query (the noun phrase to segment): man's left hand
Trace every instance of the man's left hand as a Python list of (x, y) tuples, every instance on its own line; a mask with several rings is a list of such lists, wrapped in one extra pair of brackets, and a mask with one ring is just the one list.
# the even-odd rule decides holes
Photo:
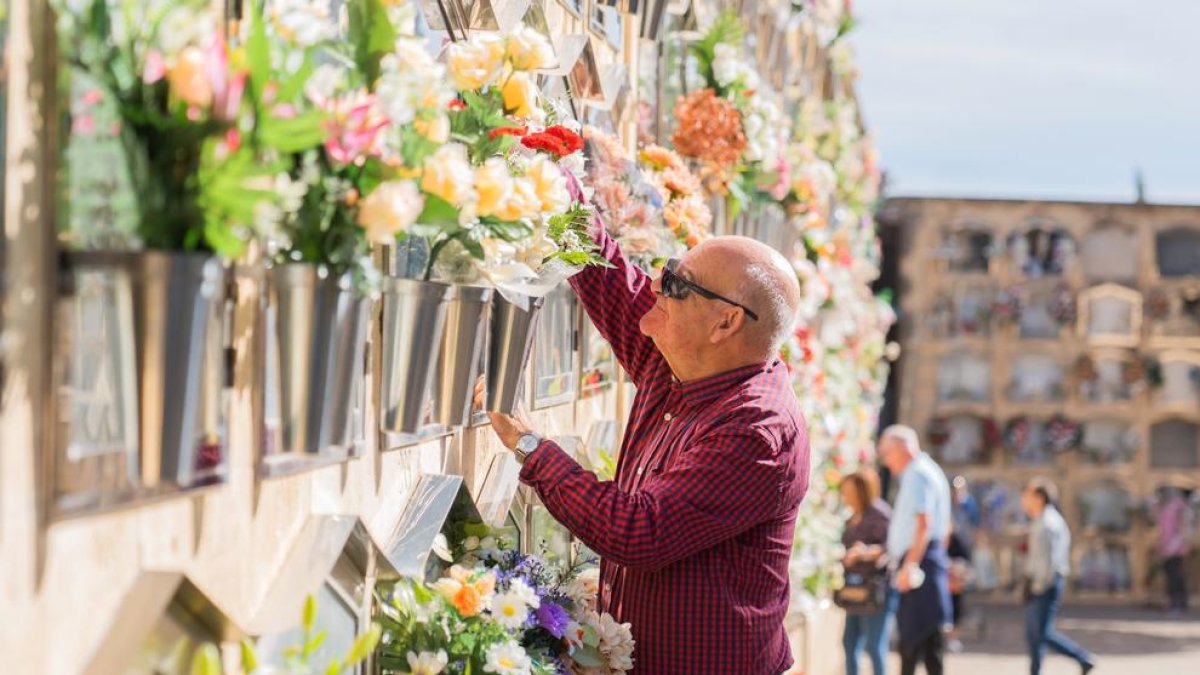
[(493, 429), (504, 446), (511, 450), (515, 448), (520, 437), (533, 431), (531, 426), (518, 410), (515, 415), (511, 416), (495, 412), (488, 413)]
[[(493, 429), (504, 446), (510, 450), (515, 449), (517, 442), (522, 435), (532, 432), (532, 428), (523, 414), (518, 407), (513, 416), (495, 412), (488, 412)], [(482, 376), (477, 381), (474, 390), (474, 408), (482, 408), (485, 394), (485, 382)]]
[(911, 581), (911, 570), (910, 565), (906, 563), (897, 571), (896, 586), (901, 593), (906, 593), (912, 590)]

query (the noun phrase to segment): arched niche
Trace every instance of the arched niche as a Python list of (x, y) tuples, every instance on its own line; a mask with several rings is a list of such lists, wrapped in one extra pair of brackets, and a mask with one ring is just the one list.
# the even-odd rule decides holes
[(1136, 232), (1131, 228), (1116, 224), (1101, 224), (1086, 235), (1081, 243), (1079, 256), (1085, 278), (1092, 283), (1113, 282), (1135, 284), (1139, 274), (1138, 238)]
[[(1071, 320), (1072, 315), (1060, 313), (1063, 309), (1054, 306), (1063, 300), (1061, 296), (1064, 291), (1056, 288), (1028, 288), (1020, 292), (1021, 304), (1018, 325), (1020, 339), (1033, 340), (1059, 339), (1063, 324)], [(1068, 294), (1067, 298), (1073, 311), (1074, 301)]]
[(953, 315), (952, 335), (957, 336), (988, 336), (991, 331), (991, 314), (994, 297), (994, 292), (991, 288), (984, 286), (967, 286), (954, 290), (952, 303)]
[(994, 236), (989, 227), (972, 221), (968, 221), (943, 230), (942, 238), (934, 252), (934, 257), (945, 261), (949, 271), (959, 273), (971, 273), (986, 274), (989, 270), (990, 261), (994, 251)]
[(962, 414), (936, 420), (930, 425), (929, 436), (935, 454), (944, 465), (978, 465), (987, 463), (990, 449), (989, 444), (987, 421), (973, 415)]
[(1076, 581), (1077, 588), (1081, 590), (1112, 592), (1124, 591), (1131, 588), (1132, 580), (1129, 551), (1125, 546), (1097, 541), (1091, 543), (1082, 551)]
[(991, 377), (992, 365), (989, 357), (985, 354), (970, 352), (956, 352), (940, 358), (938, 366), (938, 399), (944, 401), (968, 401), (977, 402), (990, 400), (991, 395)]
[(1128, 464), (1141, 446), (1141, 436), (1134, 426), (1125, 421), (1110, 419), (1085, 420), (1083, 427), (1082, 451), (1085, 461), (1090, 464), (1100, 466), (1108, 466)]
[(1138, 291), (1116, 284), (1104, 284), (1082, 291), (1079, 298), (1078, 332), (1090, 342), (1098, 344), (1121, 346), (1135, 346), (1139, 341), (1142, 318), (1142, 296)]
[(1041, 419), (1027, 419), (1028, 425), (1028, 430), (1022, 442), (1016, 447), (1007, 448), (1012, 464), (1020, 466), (1048, 466), (1053, 464), (1055, 454), (1051, 444), (1046, 421)]
[(1162, 383), (1157, 395), (1157, 403), (1169, 406), (1192, 407), (1200, 406), (1200, 351), (1176, 351), (1164, 352), (1159, 359)]
[(1200, 276), (1200, 225), (1180, 225), (1157, 233), (1155, 239), (1156, 262), (1159, 276), (1165, 278), (1174, 278), (1194, 276)]
[(1159, 344), (1166, 346), (1174, 345), (1185, 346), (1200, 345), (1200, 284), (1190, 284), (1185, 287), (1164, 287), (1153, 290), (1147, 296), (1144, 307), (1144, 320), (1147, 325), (1147, 334)]
[(1132, 525), (1132, 515), (1133, 499), (1128, 490), (1113, 480), (1102, 480), (1080, 489), (1077, 496), (1077, 502), (1080, 512), (1080, 523), (1086, 530), (1106, 533), (1121, 534), (1128, 532)]
[(1101, 403), (1111, 403), (1131, 400), (1145, 388), (1147, 379), (1144, 363), (1137, 354), (1132, 351), (1116, 349), (1104, 349), (1091, 352), (1080, 357), (1075, 364), (1075, 377), (1078, 384), (1080, 396), (1087, 401)]
[(1165, 470), (1194, 470), (1200, 467), (1200, 426), (1190, 421), (1179, 419), (1160, 421), (1151, 427), (1150, 438), (1150, 464), (1152, 469)]
[(1069, 267), (1075, 256), (1077, 245), (1071, 234), (1051, 221), (1036, 219), (1009, 236), (1006, 241), (1007, 252), (1014, 271), (1018, 271), (1027, 278), (1035, 279), (1051, 276), (1062, 276)]
[(1055, 401), (1062, 400), (1065, 394), (1064, 382), (1065, 378), (1064, 368), (1059, 359), (1052, 355), (1032, 353), (1018, 354), (1011, 363), (1011, 377), (1008, 388), (1008, 398), (1013, 401)]

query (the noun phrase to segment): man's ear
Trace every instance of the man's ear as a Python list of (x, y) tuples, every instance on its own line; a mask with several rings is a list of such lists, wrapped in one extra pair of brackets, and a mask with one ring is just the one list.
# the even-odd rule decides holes
[(745, 322), (744, 310), (732, 306), (730, 309), (721, 313), (717, 321), (710, 334), (710, 342), (715, 344), (728, 339), (740, 331)]

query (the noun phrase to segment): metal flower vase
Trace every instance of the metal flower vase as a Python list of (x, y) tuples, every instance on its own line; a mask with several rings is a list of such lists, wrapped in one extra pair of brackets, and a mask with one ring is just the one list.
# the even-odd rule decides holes
[(351, 411), (355, 372), (362, 369), (371, 301), (353, 289), (350, 275), (332, 276), (316, 264), (292, 263), (270, 269), (268, 277), (270, 303), (273, 308), (274, 325), (267, 338), (274, 342), (267, 351), (276, 361), (272, 369), (278, 376), (266, 386), (276, 387), (278, 394), (279, 438), (273, 455), (303, 459), (328, 455), (331, 449), (345, 449), (351, 444)]
[(206, 347), (212, 343), (210, 330), (223, 295), (224, 269), (220, 261), (212, 255), (147, 252), (135, 256), (133, 281), (134, 317), (137, 360), (140, 431), (140, 470), (142, 487), (148, 489), (191, 487), (196, 482), (200, 448), (206, 441), (200, 418), (201, 398), (205, 389), (204, 370)]
[(382, 372), (380, 378), (381, 426), (384, 431), (409, 434), (417, 433), (428, 413), (429, 391), (442, 346), (446, 322), (447, 304), (453, 288), (445, 283), (386, 277), (384, 281), (383, 316)]
[(531, 351), (540, 309), (544, 304), (544, 298), (529, 298), (529, 308), (525, 310), (497, 295), (495, 302), (489, 358), (487, 397), (487, 407), (489, 411), (512, 415), (522, 392), (524, 369)]
[(482, 367), (483, 352), (486, 341), (493, 289), (488, 287), (457, 285), (447, 306), (446, 322), (438, 365), (436, 404), (439, 423), (450, 427), (468, 425), (471, 413), (474, 387)]

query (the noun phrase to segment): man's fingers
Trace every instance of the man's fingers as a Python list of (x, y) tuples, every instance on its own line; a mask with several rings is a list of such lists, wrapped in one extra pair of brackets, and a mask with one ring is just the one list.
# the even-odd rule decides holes
[(484, 375), (480, 375), (477, 379), (473, 391), (473, 409), (482, 409), (484, 406), (484, 399), (486, 392), (486, 383)]

